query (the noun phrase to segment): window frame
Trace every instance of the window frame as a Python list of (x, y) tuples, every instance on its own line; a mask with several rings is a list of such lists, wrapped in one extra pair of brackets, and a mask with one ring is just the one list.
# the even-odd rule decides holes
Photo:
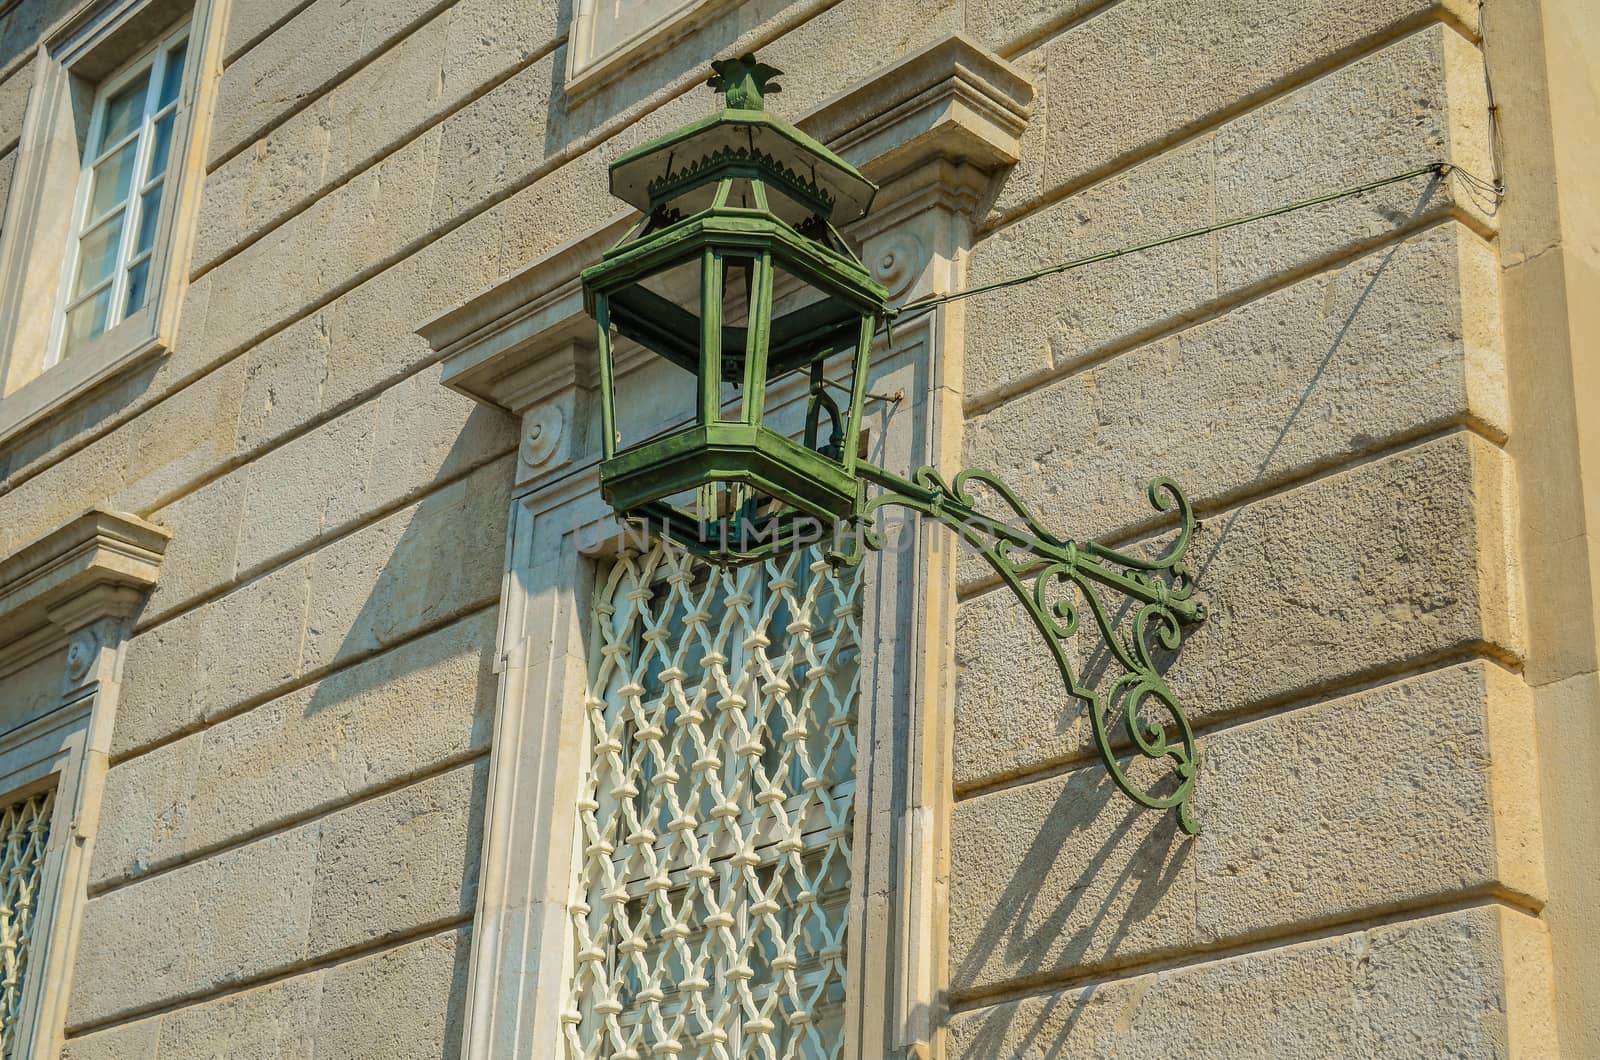
[[(206, 169), (212, 112), (221, 75), (223, 34), (232, 0), (103, 0), (80, 9), (47, 32), (34, 53), (33, 77), (0, 244), (0, 446), (117, 378), (147, 365), (173, 349), (188, 286), (191, 254)], [(89, 127), (101, 88), (186, 27), (188, 42), (144, 305), (63, 358), (58, 355), (57, 325), (67, 283), (76, 264), (76, 239), (85, 191), (82, 178)]]
[[(180, 44), (193, 45), (193, 18), (181, 22), (97, 84), (84, 143), (97, 145), (103, 131), (108, 104), (116, 93), (148, 70), (149, 78), (137, 130), (118, 147), (100, 152), (98, 158), (85, 151), (79, 171), (70, 228), (42, 371), (48, 371), (70, 355), (65, 346), (68, 314), (97, 296), (104, 281), (90, 293), (75, 298), (71, 292), (77, 282), (85, 233), (110, 222), (109, 214), (94, 224), (88, 214), (95, 166), (129, 143), (135, 144), (134, 175), (127, 198), (119, 208), (125, 211), (110, 283), (111, 298), (107, 324), (99, 334), (104, 335), (145, 308), (156, 291), (148, 278), (145, 299), (130, 313), (125, 306), (128, 275), (136, 266), (134, 258), (149, 260), (151, 278), (155, 277), (163, 221), (170, 217), (174, 190), (173, 161), (181, 146), (177, 138), (178, 112), (183, 108), (183, 84), (170, 104), (156, 105), (172, 51)], [(173, 135), (168, 145), (168, 158), (160, 176), (154, 182), (147, 176), (156, 128), (164, 110), (174, 115)], [(143, 221), (143, 200), (153, 182), (162, 186), (157, 206), (157, 225), (149, 250), (132, 254)], [(185, 79), (192, 49), (185, 50)], [(99, 335), (88, 338), (83, 348), (88, 349)]]
[(570, 101), (581, 100), (631, 72), (641, 63), (668, 49), (676, 41), (723, 11), (744, 2), (740, 0), (680, 0), (653, 22), (602, 51), (595, 51), (594, 40), (598, 6), (609, 0), (574, 0), (574, 12), (569, 35), (565, 93)]
[(95, 508), (0, 560), (0, 793), (12, 800), (52, 787), (56, 798), (41, 880), (28, 976), (23, 989), (15, 1057), (56, 1057), (62, 1050), (78, 940), (88, 899), (87, 888), (126, 649), (133, 618), (158, 575), (170, 533), (136, 517)]
[(0, 808), (50, 789), (55, 795), (38, 892), (28, 966), (25, 970), (13, 1056), (55, 1055), (49, 1050), (59, 1044), (66, 1013), (65, 973), (60, 970), (70, 963), (81, 919), (82, 903), (68, 902), (74, 885), (81, 887), (88, 863), (73, 849), (78, 820), (85, 802), (87, 743), (96, 697), (93, 692), (48, 711), (0, 738)]

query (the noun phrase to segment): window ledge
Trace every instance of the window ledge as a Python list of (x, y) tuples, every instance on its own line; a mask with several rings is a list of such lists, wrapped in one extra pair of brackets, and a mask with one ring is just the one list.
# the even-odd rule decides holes
[(128, 319), (96, 339), (79, 352), (41, 372), (15, 391), (0, 399), (0, 448), (47, 417), (58, 414), (71, 404), (100, 386), (166, 353), (169, 345), (161, 336), (152, 334), (149, 320), (142, 313)]
[(665, 51), (683, 36), (742, 0), (686, 0), (678, 8), (599, 55), (580, 60), (577, 47), (571, 50), (564, 90), (569, 107), (580, 102), (635, 70), (645, 61)]

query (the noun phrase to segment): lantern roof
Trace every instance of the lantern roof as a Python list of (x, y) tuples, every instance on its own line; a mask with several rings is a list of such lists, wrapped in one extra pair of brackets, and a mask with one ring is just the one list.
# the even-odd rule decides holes
[(733, 171), (754, 172), (815, 210), (823, 219), (841, 225), (865, 215), (878, 188), (842, 158), (806, 134), (765, 110), (764, 96), (782, 90), (774, 81), (781, 72), (749, 55), (712, 63), (715, 74), (707, 83), (725, 95), (725, 109), (625, 153), (610, 166), (611, 193), (644, 213), (683, 191), (719, 179)]

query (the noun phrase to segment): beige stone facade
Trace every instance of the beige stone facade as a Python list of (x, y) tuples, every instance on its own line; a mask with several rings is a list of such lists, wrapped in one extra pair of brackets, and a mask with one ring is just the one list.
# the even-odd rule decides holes
[[(1444, 162), (1458, 168), (971, 299), (910, 321), (874, 353), (871, 389), (904, 397), (868, 418), (873, 459), (902, 474), (921, 464), (992, 469), (1062, 534), (1140, 550), (1170, 533), (1143, 493), (1160, 474), (1182, 483), (1203, 521), (1191, 551), (1209, 609), (1167, 671), (1199, 734), (1198, 837), (1117, 793), (1027, 616), (983, 564), (935, 527), (866, 563), (845, 1053), (860, 1057), (1600, 1057), (1600, 846), (1600, 186), (1600, 8), (1580, 0), (651, 0), (618, 17), (591, 0), (13, 0), (0, 18), (0, 415), (0, 798), (59, 784), (46, 943), (30, 957), (26, 1055), (74, 1057), (558, 1057), (592, 591), (613, 516), (597, 494), (594, 341), (576, 279), (632, 221), (608, 194), (606, 165), (624, 151), (710, 112), (709, 61), (751, 50), (788, 72), (773, 107), (882, 185), (875, 209), (847, 233), (896, 301), (951, 292)], [(184, 18), (195, 26), (149, 314), (56, 364), (45, 334), (71, 223), (60, 159), (106, 76)]]

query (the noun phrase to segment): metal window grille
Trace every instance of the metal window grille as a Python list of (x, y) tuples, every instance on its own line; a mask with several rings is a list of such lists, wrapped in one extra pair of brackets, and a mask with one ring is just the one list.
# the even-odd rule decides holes
[(3, 1006), (0, 1010), (0, 1056), (9, 1059), (14, 1052), (25, 980), (29, 963), (41, 881), (54, 803), (54, 790), (40, 793), (11, 804), (0, 818), (0, 828), (4, 837), (4, 862), (0, 866), (4, 888), (0, 903), (0, 953), (3, 957)]
[(574, 887), (569, 906), (573, 934), (572, 969), (562, 1020), (569, 1057), (651, 1056), (825, 1058), (841, 1053), (855, 769), (859, 622), (859, 574), (833, 568), (814, 550), (739, 568), (716, 567), (666, 542), (620, 556), (598, 588), (586, 720), (586, 776), (580, 789)]

